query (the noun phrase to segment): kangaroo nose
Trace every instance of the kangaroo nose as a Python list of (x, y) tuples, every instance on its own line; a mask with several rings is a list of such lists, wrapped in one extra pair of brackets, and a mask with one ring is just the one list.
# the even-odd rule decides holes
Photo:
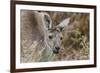
[(61, 48), (59, 47), (55, 47), (56, 50), (59, 50)]
[(54, 49), (53, 52), (54, 54), (58, 54), (60, 52), (56, 49)]
[(55, 50), (54, 48), (53, 53), (58, 54), (59, 52), (60, 47), (55, 47)]

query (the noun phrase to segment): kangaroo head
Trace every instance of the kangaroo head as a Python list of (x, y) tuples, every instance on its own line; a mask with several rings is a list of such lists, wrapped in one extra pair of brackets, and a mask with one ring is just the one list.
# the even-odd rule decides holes
[(70, 18), (69, 20), (69, 18), (65, 19), (56, 26), (53, 26), (52, 20), (49, 14), (45, 12), (40, 12), (41, 17), (42, 15), (43, 27), (45, 31), (45, 39), (44, 40), (46, 44), (48, 47), (48, 48), (52, 49), (53, 53), (57, 54), (58, 52), (59, 54), (59, 50), (61, 47), (62, 40), (63, 38), (63, 34), (62, 33), (64, 29), (64, 27), (68, 25), (69, 23)]

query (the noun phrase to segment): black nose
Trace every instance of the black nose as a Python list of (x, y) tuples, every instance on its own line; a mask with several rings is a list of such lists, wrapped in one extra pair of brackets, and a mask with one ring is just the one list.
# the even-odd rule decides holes
[(55, 47), (55, 50), (54, 48), (53, 53), (58, 54), (59, 52), (60, 47)]
[(56, 50), (59, 50), (61, 48), (59, 47), (55, 47)]

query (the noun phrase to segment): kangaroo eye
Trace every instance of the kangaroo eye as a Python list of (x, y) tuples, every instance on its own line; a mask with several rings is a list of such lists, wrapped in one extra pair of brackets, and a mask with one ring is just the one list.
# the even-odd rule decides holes
[(49, 35), (49, 39), (52, 39), (54, 37), (51, 35)]
[(58, 28), (61, 30), (59, 31), (63, 31), (64, 28), (62, 27)]
[(60, 41), (61, 40), (64, 38), (60, 37)]

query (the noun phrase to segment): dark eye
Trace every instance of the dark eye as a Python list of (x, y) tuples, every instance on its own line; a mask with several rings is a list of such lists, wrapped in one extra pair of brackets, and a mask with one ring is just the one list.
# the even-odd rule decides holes
[(54, 37), (50, 35), (49, 38), (50, 39), (52, 39)]
[(58, 28), (61, 30), (59, 31), (63, 31), (63, 27)]
[(64, 38), (60, 37), (60, 41), (61, 40)]

